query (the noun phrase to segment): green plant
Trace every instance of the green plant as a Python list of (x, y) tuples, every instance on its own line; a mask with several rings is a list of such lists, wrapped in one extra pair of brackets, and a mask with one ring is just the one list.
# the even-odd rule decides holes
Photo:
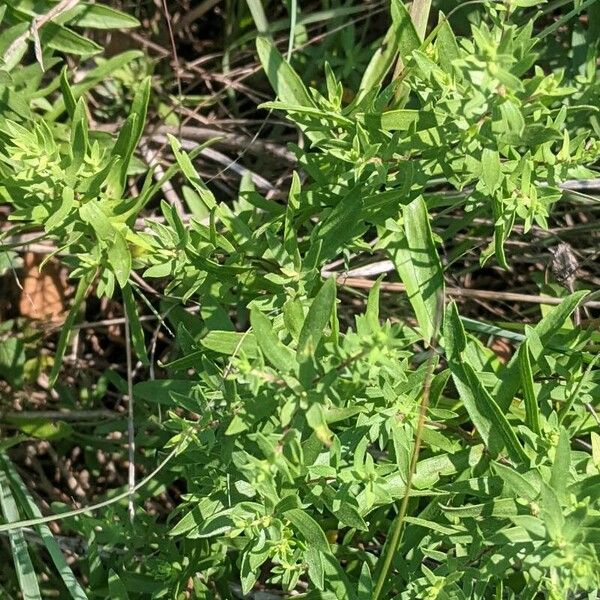
[[(174, 162), (156, 182), (148, 170), (137, 193), (127, 191), (127, 177), (143, 171), (134, 154), (145, 124), (152, 80), (142, 79), (116, 140), (91, 128), (84, 94), (108, 73), (140, 56), (129, 52), (91, 69), (83, 83), (70, 85), (64, 69), (45, 95), (60, 91), (25, 118), (2, 115), (0, 185), (14, 221), (55, 241), (78, 284), (73, 306), (57, 344), (50, 381), (58, 380), (69, 333), (88, 293), (122, 299), (132, 346), (143, 366), (151, 362), (136, 300), (143, 296), (131, 274), (138, 273), (161, 290), (160, 301), (151, 307), (175, 335), (161, 378), (138, 381), (133, 387), (139, 460), (151, 473), (134, 488), (95, 506), (42, 518), (7, 454), (3, 456), (2, 505), (22, 591), (40, 597), (19, 519), (39, 530), (71, 597), (230, 598), (238, 585), (249, 595), (258, 583), (305, 597), (362, 600), (373, 598), (565, 598), (598, 590), (600, 439), (595, 431), (594, 407), (600, 397), (600, 375), (596, 366), (597, 332), (574, 324), (572, 315), (591, 298), (587, 290), (557, 293), (563, 300), (515, 331), (464, 318), (445, 294), (445, 280), (462, 256), (477, 254), (481, 263), (510, 268), (509, 237), (517, 229), (547, 228), (552, 212), (563, 200), (562, 183), (597, 176), (595, 53), (571, 73), (546, 68), (541, 42), (557, 29), (541, 15), (539, 24), (526, 12), (531, 2), (482, 3), (470, 37), (457, 37), (444, 14), (425, 40), (412, 22), (427, 22), (429, 4), (413, 18), (400, 0), (391, 0), (392, 22), (383, 49), (373, 55), (349, 105), (335, 70), (325, 65), (325, 95), (307, 87), (259, 25), (256, 51), (278, 99), (262, 107), (284, 112), (306, 139), (305, 148), (293, 147), (299, 162), (284, 202), (266, 198), (244, 176), (234, 202), (218, 200), (193, 163), (202, 147), (188, 155), (174, 136), (169, 139)], [(408, 294), (399, 318), (384, 318), (381, 280), (373, 281), (363, 307), (356, 310), (329, 264), (338, 259), (348, 265), (355, 255), (388, 257)], [(88, 555), (78, 567), (85, 575), (85, 592), (61, 562), (44, 522), (56, 520), (88, 541)], [(178, 481), (185, 490), (177, 507), (163, 519), (137, 504), (132, 525), (122, 500), (136, 490), (146, 498)], [(165, 199), (159, 204), (163, 220), (148, 219), (142, 231), (135, 225), (169, 178), (184, 182), (188, 221)], [(513, 357), (504, 365), (483, 341), (488, 334), (519, 342)], [(40, 93), (11, 75), (8, 93), (31, 106)], [(484, 231), (493, 241), (480, 252), (481, 237), (452, 244), (460, 231)], [(110, 375), (121, 393), (134, 381), (126, 381)], [(199, 316), (183, 310), (193, 301), (199, 305)]]

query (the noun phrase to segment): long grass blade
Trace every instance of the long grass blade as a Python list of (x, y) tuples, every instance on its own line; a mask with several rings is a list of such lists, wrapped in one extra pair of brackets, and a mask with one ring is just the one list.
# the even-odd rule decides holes
[[(15, 569), (23, 599), (26, 600), (41, 600), (41, 595), (37, 579), (29, 553), (23, 532), (21, 530), (9, 531), (10, 543)], [(11, 491), (7, 475), (4, 470), (0, 470), (0, 504), (4, 517), (11, 522), (18, 521), (20, 517), (17, 505)]]
[[(39, 524), (37, 529), (52, 560), (58, 572), (73, 600), (87, 600), (88, 597), (76, 578), (71, 569), (67, 563), (59, 545), (48, 526), (44, 524)], [(5, 456), (0, 456), (0, 467), (8, 476), (12, 484), (12, 488), (14, 495), (18, 500), (20, 506), (23, 507), (28, 518), (37, 518), (42, 516), (42, 514), (30, 495), (29, 491), (9, 458)]]

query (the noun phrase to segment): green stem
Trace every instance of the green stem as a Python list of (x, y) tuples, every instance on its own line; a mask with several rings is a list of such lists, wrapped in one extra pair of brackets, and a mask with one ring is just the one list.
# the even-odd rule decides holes
[(402, 500), (398, 514), (393, 522), (391, 534), (387, 541), (383, 551), (383, 562), (373, 590), (371, 600), (378, 600), (388, 577), (392, 563), (400, 542), (409, 501), (413, 478), (418, 462), (422, 438), (422, 434), (425, 424), (428, 407), (436, 354), (435, 349), (440, 323), (444, 304), (442, 295), (436, 317), (431, 345), (431, 353), (428, 363), (423, 385), (423, 390), (415, 436), (413, 451), (407, 477), (405, 494)]

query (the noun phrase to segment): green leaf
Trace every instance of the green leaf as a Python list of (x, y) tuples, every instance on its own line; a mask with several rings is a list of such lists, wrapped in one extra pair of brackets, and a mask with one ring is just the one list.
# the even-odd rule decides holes
[(362, 565), (360, 575), (358, 581), (358, 585), (357, 596), (358, 600), (371, 600), (372, 596), (373, 583), (371, 574), (368, 563), (365, 561)]
[[(45, 524), (39, 524), (36, 527), (53, 562), (70, 595), (73, 600), (87, 600), (88, 597), (74, 575), (65, 558), (56, 540), (49, 527)], [(27, 487), (24, 483), (19, 474), (8, 457), (4, 456), (0, 456), (0, 462), (11, 481), (13, 493), (19, 504), (25, 511), (27, 518), (40, 518), (42, 514), (31, 496)]]
[(197, 506), (185, 514), (183, 518), (169, 531), (169, 536), (176, 536), (184, 534), (193, 529), (202, 525), (203, 519), (200, 508)]
[(73, 434), (73, 428), (69, 424), (63, 421), (52, 421), (45, 419), (7, 417), (6, 421), (14, 425), (24, 433), (35, 438), (47, 440), (56, 440), (63, 439)]
[(205, 538), (219, 536), (232, 530), (235, 524), (230, 515), (231, 509), (227, 509), (207, 518), (204, 523), (197, 532), (187, 535), (191, 538)]
[(54, 22), (50, 21), (45, 24), (40, 30), (40, 40), (42, 47), (46, 47), (66, 53), (88, 57), (99, 53), (103, 50), (101, 46), (90, 40), (65, 27)]
[(128, 318), (132, 344), (136, 354), (140, 361), (145, 365), (149, 365), (149, 359), (147, 355), (144, 332), (139, 317), (130, 283), (126, 283), (122, 288), (122, 294), (124, 305), (124, 309)]
[(253, 307), (250, 316), (250, 322), (260, 349), (269, 362), (281, 373), (285, 373), (289, 372), (296, 362), (293, 352), (282, 343), (273, 331), (270, 320), (261, 312), (257, 309)]
[(443, 294), (444, 284), (441, 264), (435, 246), (429, 222), (427, 208), (421, 196), (403, 208), (404, 235), (391, 249), (392, 259), (402, 281), (406, 287), (408, 298), (415, 312), (422, 336), (428, 343), (432, 340), (439, 318), (440, 298)]
[(304, 321), (304, 313), (301, 301), (289, 299), (283, 304), (283, 315), (285, 326), (295, 340), (298, 341)]
[(467, 348), (467, 339), (456, 305), (453, 301), (447, 306), (444, 322), (444, 336), (443, 341), (449, 368), (452, 374), (453, 380), (463, 404), (469, 416), (487, 447), (494, 453), (501, 447), (498, 432), (492, 427), (492, 422), (484, 407), (477, 397), (476, 392), (472, 387), (464, 367), (466, 363), (463, 355)]
[(254, 23), (259, 34), (264, 35), (268, 34), (269, 28), (269, 24), (265, 14), (263, 6), (261, 0), (246, 0), (249, 9), (253, 19)]
[(242, 592), (245, 596), (250, 594), (255, 585), (258, 578), (259, 572), (258, 568), (252, 568), (251, 559), (252, 555), (251, 550), (243, 553), (241, 564), (240, 573), (240, 578), (242, 586)]
[(402, 31), (398, 26), (398, 22), (394, 21), (388, 30), (381, 43), (371, 58), (362, 77), (357, 96), (357, 101), (360, 101), (369, 91), (380, 86), (394, 63), (398, 54), (398, 51), (402, 36)]
[(308, 567), (308, 576), (317, 589), (322, 590), (324, 589), (324, 573), (321, 553), (315, 546), (311, 545), (307, 549), (305, 555), (305, 560)]
[(541, 498), (541, 516), (551, 539), (558, 541), (563, 539), (564, 518), (559, 500), (556, 493), (553, 488), (542, 481)]
[(291, 509), (283, 513), (284, 518), (290, 521), (309, 545), (308, 546), (327, 554), (331, 552), (328, 540), (320, 525), (309, 515), (301, 509)]
[(324, 330), (330, 319), (336, 298), (336, 292), (335, 279), (331, 276), (324, 283), (314, 299), (310, 307), (299, 336), (297, 351), (297, 359), (300, 364), (313, 356), (322, 337)]
[(460, 50), (455, 36), (451, 26), (444, 14), (440, 10), (436, 41), (436, 45), (440, 66), (447, 72), (452, 73), (452, 62), (460, 57)]
[(555, 492), (559, 500), (566, 502), (568, 497), (566, 491), (569, 481), (570, 474), (571, 454), (570, 441), (568, 433), (564, 427), (560, 427), (559, 441), (555, 449), (555, 456), (551, 472), (550, 485)]
[(482, 169), (482, 179), (489, 193), (493, 194), (496, 190), (500, 181), (501, 171), (501, 166), (499, 154), (497, 150), (493, 150), (488, 148), (483, 148), (481, 163)]
[(99, 240), (110, 243), (113, 241), (116, 230), (111, 223), (109, 219), (103, 211), (99, 202), (95, 200), (92, 200), (82, 205), (79, 209), (79, 215), (83, 221), (89, 224), (93, 229)]
[(237, 355), (242, 351), (247, 357), (252, 358), (258, 356), (258, 350), (255, 336), (251, 333), (240, 333), (228, 331), (211, 331), (205, 337), (200, 340), (200, 344), (204, 347), (215, 352), (228, 355), (228, 356)]
[(299, 76), (285, 60), (271, 41), (263, 37), (258, 37), (256, 41), (256, 45), (260, 61), (267, 76), (271, 84), (279, 99), (285, 104), (302, 106), (307, 107), (315, 107), (313, 102)]
[(391, 12), (393, 24), (396, 32), (396, 41), (399, 53), (405, 64), (412, 52), (421, 46), (421, 39), (415, 28), (412, 18), (405, 4), (402, 0), (392, 0), (391, 5)]
[(64, 100), (66, 108), (70, 118), (73, 118), (74, 112), (75, 112), (76, 100), (67, 78), (67, 67), (66, 65), (61, 69), (60, 80), (60, 85)]
[(398, 131), (408, 131), (413, 124), (417, 122), (422, 115), (417, 109), (399, 109), (389, 110), (379, 113), (367, 113), (364, 117), (364, 122), (369, 129), (378, 129), (389, 132)]
[(124, 584), (121, 580), (116, 572), (112, 568), (109, 571), (108, 583), (110, 598), (117, 600), (128, 600), (128, 596), (126, 588)]
[[(37, 579), (29, 553), (22, 529), (17, 529), (9, 531), (10, 546), (18, 581), (23, 600), (41, 600), (41, 595)], [(14, 498), (11, 491), (8, 478), (6, 472), (2, 469), (0, 472), (0, 504), (5, 520), (10, 523), (18, 522), (21, 518)]]
[(522, 498), (530, 502), (536, 499), (539, 494), (538, 490), (521, 474), (513, 468), (498, 462), (493, 462), (493, 469), (504, 482), (518, 498)]
[[(134, 151), (138, 144), (145, 126), (147, 111), (151, 88), (151, 77), (146, 77), (136, 91), (132, 104), (129, 115), (124, 125), (120, 130), (119, 134), (112, 151), (112, 156), (117, 156), (121, 158), (120, 184), (121, 189), (124, 187), (125, 181)], [(114, 194), (121, 196), (115, 190)]]
[(592, 461), (598, 472), (600, 473), (600, 435), (592, 430), (591, 435), (592, 457)]
[(80, 4), (71, 11), (69, 11), (69, 24), (84, 28), (105, 29), (124, 29), (136, 27), (140, 25), (139, 21), (134, 17), (128, 14), (105, 5), (97, 4)]
[(359, 87), (357, 98), (358, 102), (372, 89), (380, 86), (393, 64), (397, 53), (397, 48), (395, 43), (396, 33), (396, 29), (393, 23), (388, 30), (382, 41), (371, 58), (363, 74)]
[(177, 163), (181, 171), (192, 185), (208, 211), (214, 210), (217, 206), (215, 198), (213, 194), (199, 176), (188, 154), (182, 151), (179, 141), (173, 136), (169, 134), (168, 138)]
[(119, 231), (115, 231), (114, 238), (107, 251), (108, 262), (121, 288), (127, 285), (132, 266), (132, 259), (128, 244), (124, 236)]
[(534, 386), (533, 375), (530, 359), (527, 340), (523, 344), (523, 348), (519, 354), (519, 360), (520, 370), (524, 394), (526, 417), (525, 421), (527, 426), (535, 433), (539, 435), (541, 430), (540, 427), (539, 416), (540, 410), (538, 404)]
[[(546, 348), (551, 347), (551, 341), (554, 336), (562, 327), (572, 312), (589, 292), (585, 291), (579, 291), (566, 297), (561, 304), (553, 309), (535, 326), (533, 330), (540, 341), (542, 346)], [(519, 389), (521, 383), (520, 370), (520, 354), (523, 350), (522, 344), (503, 370), (498, 384), (493, 391), (493, 396), (502, 412), (506, 412)], [(540, 357), (532, 354), (533, 361), (537, 361)]]
[(529, 465), (529, 459), (505, 415), (493, 398), (482, 385), (481, 379), (470, 364), (466, 363), (463, 366), (467, 379), (472, 390), (480, 412), (491, 422), (502, 437), (508, 453), (512, 460), (519, 464)]
[(64, 323), (57, 344), (54, 356), (54, 360), (51, 372), (49, 376), (49, 386), (52, 387), (55, 383), (62, 364), (62, 360), (65, 352), (71, 330), (79, 313), (80, 307), (93, 280), (94, 273), (86, 273), (80, 280), (78, 284), (72, 306)]
[(383, 275), (376, 280), (376, 281), (369, 291), (365, 317), (369, 327), (372, 332), (376, 332), (380, 329), (379, 316), (380, 288)]
[(334, 255), (351, 239), (360, 233), (362, 222), (361, 215), (364, 211), (363, 193), (360, 186), (352, 189), (343, 199), (339, 201), (313, 232), (312, 239), (322, 241), (320, 260), (328, 258)]

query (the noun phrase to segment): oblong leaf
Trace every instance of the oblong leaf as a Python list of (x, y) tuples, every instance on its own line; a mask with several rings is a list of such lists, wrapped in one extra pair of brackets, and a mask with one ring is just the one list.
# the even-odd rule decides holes
[(325, 328), (330, 319), (336, 297), (336, 292), (335, 279), (331, 277), (326, 280), (317, 294), (310, 307), (299, 336), (297, 351), (297, 358), (298, 362), (303, 362), (313, 355), (323, 334)]
[(293, 352), (282, 343), (273, 331), (270, 320), (261, 312), (257, 308), (252, 308), (250, 315), (250, 321), (253, 329), (260, 349), (269, 362), (281, 373), (288, 373), (296, 362)]
[(259, 58), (265, 72), (274, 90), (279, 98), (283, 103), (308, 107), (315, 107), (315, 106), (302, 81), (298, 75), (294, 70), (285, 60), (271, 41), (263, 37), (258, 37), (256, 41), (256, 46)]
[(400, 277), (406, 288), (407, 294), (416, 316), (422, 337), (429, 343), (432, 339), (438, 320), (439, 300), (444, 288), (444, 283), (441, 264), (434, 243), (426, 205), (422, 197), (419, 197), (404, 207), (403, 213), (404, 227), (404, 236), (399, 239), (391, 249), (392, 259)]
[(314, 548), (326, 554), (330, 554), (330, 547), (326, 535), (321, 527), (311, 516), (301, 509), (292, 509), (285, 512), (283, 516), (292, 523), (306, 541)]

